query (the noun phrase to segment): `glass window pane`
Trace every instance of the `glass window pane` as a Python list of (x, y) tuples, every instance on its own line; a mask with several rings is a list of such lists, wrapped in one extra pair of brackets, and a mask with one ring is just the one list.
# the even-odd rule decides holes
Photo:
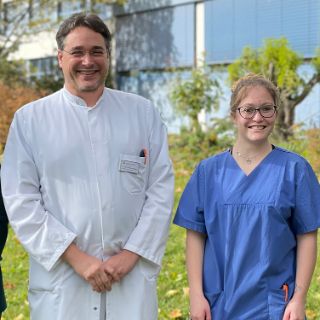
[(194, 12), (194, 5), (188, 5), (157, 10), (136, 14), (118, 17), (116, 24), (116, 51), (117, 69), (120, 71), (135, 69), (162, 68), (172, 66), (183, 66), (192, 65), (193, 61), (194, 51), (193, 45), (194, 41), (194, 24), (193, 20)]
[(235, 0), (215, 0), (205, 2), (205, 34), (207, 63), (222, 63), (231, 62), (241, 54), (243, 47), (248, 46), (255, 48), (260, 47), (266, 38), (272, 38), (287, 37), (292, 48), (307, 57), (313, 56), (316, 48), (320, 42), (320, 1), (316, 0), (243, 0), (239, 1)]
[(57, 61), (56, 57), (45, 57), (47, 58), (42, 58), (29, 60), (27, 64), (28, 66), (28, 76), (30, 77), (39, 79), (44, 76), (50, 75), (55, 73), (57, 68)]
[(50, 27), (50, 24), (57, 21), (58, 16), (57, 3), (54, 1), (48, 3), (48, 1), (40, 0), (33, 0), (32, 2), (31, 15), (31, 21), (33, 25), (38, 27), (38, 29), (44, 29)]
[(59, 18), (66, 18), (70, 16), (75, 13), (80, 12), (84, 9), (84, 2), (80, 0), (71, 0), (67, 1), (61, 1), (60, 6)]
[[(172, 86), (172, 82), (176, 80), (178, 74), (177, 72), (137, 72), (133, 74), (119, 74), (117, 79), (118, 89), (134, 93), (144, 96), (152, 101), (161, 114), (162, 118), (167, 125), (170, 132), (178, 132), (182, 124), (185, 124), (186, 119), (177, 115), (173, 108), (169, 97)], [(179, 73), (180, 78), (190, 78), (190, 71), (184, 71)]]
[(207, 62), (222, 62), (231, 61), (233, 58), (233, 36), (234, 24), (232, 15), (233, 9), (233, 2), (229, 0), (219, 0), (213, 1), (205, 2), (205, 35), (206, 57)]

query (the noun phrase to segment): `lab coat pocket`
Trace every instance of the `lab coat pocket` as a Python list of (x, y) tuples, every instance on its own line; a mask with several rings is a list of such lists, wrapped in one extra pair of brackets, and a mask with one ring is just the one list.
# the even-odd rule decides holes
[(60, 278), (63, 274), (62, 263), (58, 263), (55, 268), (50, 271), (45, 270), (43, 266), (42, 266), (36, 262), (31, 258), (30, 260), (29, 275), (29, 291), (33, 291), (37, 292), (44, 291), (53, 292), (60, 284), (61, 280)]
[[(32, 319), (36, 320), (45, 319), (51, 320), (55, 319), (58, 312), (59, 301), (60, 301), (59, 295), (60, 281), (59, 277), (62, 273), (61, 266), (63, 264), (58, 264), (53, 270), (49, 271), (45, 270), (41, 265), (36, 262), (31, 258), (30, 260), (29, 277), (29, 285), (28, 296), (30, 307), (31, 320)], [(48, 316), (48, 310), (50, 310), (50, 316)]]
[(133, 155), (121, 154), (119, 161), (119, 168), (120, 178), (122, 186), (131, 194), (139, 194), (144, 190), (145, 184), (146, 166), (144, 157), (134, 156)]
[(57, 319), (60, 299), (59, 291), (57, 290), (47, 291), (49, 290), (44, 290), (30, 289), (28, 295), (29, 302), (30, 306), (30, 316), (32, 320), (41, 320), (45, 319), (49, 320), (53, 320)]

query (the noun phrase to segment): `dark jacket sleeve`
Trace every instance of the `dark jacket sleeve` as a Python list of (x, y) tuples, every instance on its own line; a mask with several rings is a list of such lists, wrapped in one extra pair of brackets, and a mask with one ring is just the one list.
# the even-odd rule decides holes
[[(1, 190), (1, 180), (0, 183), (0, 261), (1, 259), (1, 255), (7, 238), (8, 230), (8, 220), (6, 212), (4, 206)], [(2, 278), (1, 265), (0, 267), (0, 315), (6, 308), (6, 301), (3, 288), (3, 282)], [(0, 169), (1, 171), (1, 166)]]
[[(8, 220), (4, 205), (1, 190), (1, 180), (0, 183), (0, 258), (7, 238), (8, 228)], [(1, 167), (0, 169), (1, 171)]]

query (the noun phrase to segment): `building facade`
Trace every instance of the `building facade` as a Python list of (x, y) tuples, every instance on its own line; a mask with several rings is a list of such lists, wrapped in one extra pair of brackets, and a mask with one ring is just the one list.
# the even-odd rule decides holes
[[(84, 0), (82, 1), (57, 1), (55, 10), (50, 12), (50, 19), (64, 18), (75, 12), (95, 10), (111, 25), (114, 32), (113, 64), (114, 68), (114, 78), (119, 89), (137, 93), (152, 99), (163, 115), (171, 131), (177, 131), (181, 123), (172, 110), (168, 96), (173, 83), (178, 73), (183, 77), (187, 77), (192, 67), (203, 60), (209, 65), (226, 66), (240, 56), (244, 47), (249, 46), (256, 48), (260, 47), (266, 38), (286, 37), (291, 47), (306, 59), (306, 64), (301, 72), (307, 76), (313, 72), (307, 61), (315, 55), (316, 48), (320, 46), (320, 0), (209, 0), (205, 1), (189, 0), (128, 0), (124, 6), (97, 4), (92, 1)], [(24, 58), (29, 66), (29, 72), (39, 77), (56, 67), (56, 49), (53, 30), (51, 35), (41, 32), (24, 43), (15, 54), (14, 58)], [(309, 96), (296, 109), (296, 122), (305, 121), (320, 127), (320, 87), (318, 84)], [(6, 8), (2, 8), (2, 17), (13, 15), (15, 1), (6, 1)], [(230, 93), (226, 87), (226, 97), (217, 115), (226, 116), (228, 112), (227, 102)], [(225, 79), (225, 72), (222, 71), (221, 77)]]

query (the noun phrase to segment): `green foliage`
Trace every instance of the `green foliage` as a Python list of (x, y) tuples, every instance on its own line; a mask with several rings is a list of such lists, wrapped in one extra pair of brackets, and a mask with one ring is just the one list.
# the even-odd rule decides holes
[(59, 90), (63, 87), (64, 83), (64, 79), (62, 74), (58, 68), (59, 67), (55, 67), (58, 69), (52, 71), (54, 73), (43, 76), (39, 79), (38, 78), (34, 78), (30, 79), (31, 86), (38, 90), (42, 90), (48, 94), (55, 92)]
[(201, 132), (201, 127), (198, 119), (198, 115), (202, 109), (208, 112), (218, 108), (220, 89), (218, 81), (212, 79), (210, 70), (204, 66), (205, 67), (194, 68), (191, 73), (191, 77), (185, 80), (180, 77), (176, 79), (171, 91), (170, 96), (172, 102), (177, 112), (183, 116), (187, 116), (191, 121), (192, 130), (196, 132)]
[(318, 74), (320, 74), (320, 49), (319, 47), (316, 51), (316, 55), (311, 61), (311, 62), (315, 69)]
[(276, 144), (301, 155), (307, 159), (316, 173), (320, 181), (320, 178), (320, 129), (318, 128), (314, 128), (305, 130), (298, 127), (295, 131), (293, 135), (286, 141), (275, 140)]
[(212, 126), (210, 130), (216, 133), (218, 143), (221, 147), (225, 149), (233, 144), (235, 136), (236, 137), (234, 124), (232, 122), (231, 117), (226, 117), (228, 118), (213, 118), (212, 121)]
[(287, 39), (283, 38), (278, 39), (266, 39), (262, 47), (257, 49), (253, 49), (249, 47), (244, 48), (243, 53), (239, 59), (235, 60), (235, 62), (229, 65), (228, 69), (229, 73), (229, 80), (232, 82), (249, 73), (259, 73), (274, 81), (280, 89), (284, 90), (297, 91), (302, 83), (300, 76), (297, 73), (298, 67), (303, 63), (303, 59), (294, 51), (290, 48)]
[(7, 84), (7, 85), (20, 84), (25, 84), (25, 73), (24, 64), (20, 61), (9, 61), (5, 58), (0, 56), (0, 81)]
[[(191, 132), (187, 127), (182, 127), (179, 135), (170, 135), (171, 142), (175, 147), (171, 151), (179, 164), (181, 162), (187, 170), (194, 168), (196, 164), (202, 159), (211, 156), (216, 153), (226, 149), (231, 146), (234, 139), (234, 132), (230, 128), (230, 122), (227, 120), (218, 119), (210, 129), (206, 132)], [(193, 156), (185, 158), (186, 154), (189, 154)], [(226, 131), (221, 131), (222, 129), (226, 129)]]

